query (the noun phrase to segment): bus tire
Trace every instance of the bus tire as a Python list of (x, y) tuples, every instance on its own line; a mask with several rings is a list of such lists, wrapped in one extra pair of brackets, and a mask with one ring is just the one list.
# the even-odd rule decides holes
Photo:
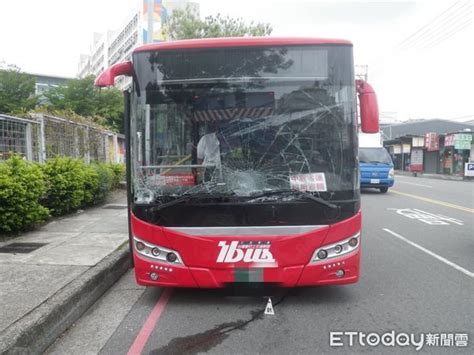
[(381, 187), (380, 190), (381, 193), (386, 193), (388, 191), (388, 187)]

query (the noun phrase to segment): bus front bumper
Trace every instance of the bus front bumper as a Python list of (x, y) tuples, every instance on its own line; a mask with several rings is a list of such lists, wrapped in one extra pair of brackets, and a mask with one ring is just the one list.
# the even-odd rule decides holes
[(340, 257), (303, 265), (261, 268), (257, 267), (251, 268), (212, 268), (189, 267), (180, 265), (176, 266), (149, 260), (134, 253), (136, 279), (138, 284), (148, 286), (199, 288), (222, 288), (227, 286), (243, 284), (261, 283), (287, 287), (348, 284), (357, 282), (359, 278), (360, 247), (353, 253)]
[[(241, 233), (238, 227), (223, 235), (212, 235), (211, 231), (201, 231), (201, 235), (190, 235), (193, 231), (160, 227), (141, 220), (132, 215), (132, 231), (134, 240), (133, 253), (137, 283), (141, 285), (167, 287), (212, 288), (222, 288), (227, 286), (264, 284), (285, 287), (327, 285), (356, 283), (359, 278), (359, 273), (361, 242), (361, 211), (347, 219), (328, 225), (316, 226), (312, 229), (301, 232), (274, 234), (249, 234)], [(173, 256), (174, 261), (170, 262), (168, 256)]]

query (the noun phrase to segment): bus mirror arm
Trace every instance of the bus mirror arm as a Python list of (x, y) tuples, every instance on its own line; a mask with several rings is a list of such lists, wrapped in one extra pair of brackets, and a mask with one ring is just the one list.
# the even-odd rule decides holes
[(370, 84), (362, 80), (356, 80), (356, 87), (359, 99), (360, 105), (361, 129), (363, 133), (379, 133), (379, 112), (376, 93)]
[(99, 87), (114, 86), (115, 78), (120, 75), (131, 76), (133, 75), (133, 66), (131, 61), (117, 63), (108, 68), (101, 73), (96, 79), (94, 83), (95, 86)]

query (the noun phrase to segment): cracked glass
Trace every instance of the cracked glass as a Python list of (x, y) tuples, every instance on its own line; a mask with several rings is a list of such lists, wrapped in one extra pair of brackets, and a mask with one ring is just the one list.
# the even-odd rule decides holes
[[(191, 195), (233, 196), (249, 203), (254, 201), (249, 197), (267, 192), (298, 190), (329, 198), (345, 191), (345, 196), (353, 196), (357, 188), (358, 170), (356, 156), (355, 90), (353, 77), (352, 46), (328, 46), (305, 46), (201, 49), (138, 53), (134, 55), (135, 80), (132, 98), (131, 146), (133, 191), (136, 203), (162, 202)], [(275, 194), (267, 198), (276, 201)]]

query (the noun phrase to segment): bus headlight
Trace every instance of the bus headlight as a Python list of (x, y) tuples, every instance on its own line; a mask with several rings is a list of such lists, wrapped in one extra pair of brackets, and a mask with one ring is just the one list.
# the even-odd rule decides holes
[(342, 256), (348, 254), (352, 252), (358, 248), (360, 244), (360, 232), (342, 241), (337, 242), (333, 244), (328, 245), (324, 245), (317, 249), (314, 253), (311, 259), (311, 263), (321, 262), (329, 259)]
[(326, 258), (328, 254), (326, 250), (322, 249), (320, 249), (317, 254), (318, 259), (322, 260)]
[(167, 254), (166, 258), (168, 261), (172, 263), (176, 261), (177, 259), (177, 255), (173, 252), (171, 252)]
[(394, 168), (391, 168), (389, 171), (388, 175), (390, 178), (394, 178), (395, 172), (394, 173)]
[(178, 252), (173, 250), (144, 241), (134, 237), (134, 250), (139, 254), (151, 259), (156, 260), (162, 262), (173, 264), (179, 264), (184, 265), (183, 261)]

